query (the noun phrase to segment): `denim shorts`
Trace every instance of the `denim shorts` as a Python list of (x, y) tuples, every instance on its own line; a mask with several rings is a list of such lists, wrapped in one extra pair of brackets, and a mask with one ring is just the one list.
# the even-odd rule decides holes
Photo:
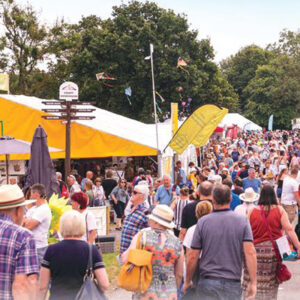
[(197, 292), (198, 298), (202, 300), (242, 300), (242, 289), (240, 281), (236, 281), (223, 279), (213, 279), (201, 278), (198, 283)]

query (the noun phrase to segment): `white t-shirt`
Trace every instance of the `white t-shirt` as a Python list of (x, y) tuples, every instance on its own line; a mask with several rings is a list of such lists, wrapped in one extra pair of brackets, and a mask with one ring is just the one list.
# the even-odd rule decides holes
[(40, 223), (37, 227), (32, 230), (33, 236), (35, 240), (37, 249), (38, 248), (43, 248), (48, 246), (48, 235), (51, 221), (52, 215), (51, 211), (47, 203), (46, 203), (39, 206), (34, 206), (28, 210), (26, 214), (26, 218), (30, 219), (34, 219)]
[[(87, 228), (87, 232), (89, 232), (96, 229), (97, 231), (96, 220), (96, 219), (93, 213), (87, 211), (87, 208), (86, 210), (82, 212), (82, 214), (86, 223)], [(82, 240), (87, 241), (87, 239), (86, 232), (82, 238)]]
[(245, 202), (241, 204), (235, 207), (237, 208), (233, 209), (235, 210), (233, 211), (239, 215), (247, 217), (247, 214), (250, 209), (256, 206), (255, 205), (254, 203), (247, 203)]
[(192, 226), (188, 229), (184, 238), (183, 245), (184, 246), (190, 249), (191, 247), (192, 242), (195, 229), (196, 229), (197, 224), (196, 224)]
[(298, 174), (296, 180), (298, 183), (299, 185), (300, 183), (300, 171), (298, 171)]
[(298, 192), (299, 184), (296, 179), (293, 178), (289, 176), (286, 176), (283, 181), (283, 186), (282, 190), (281, 203), (286, 205), (290, 205), (297, 204), (294, 193), (297, 192)]

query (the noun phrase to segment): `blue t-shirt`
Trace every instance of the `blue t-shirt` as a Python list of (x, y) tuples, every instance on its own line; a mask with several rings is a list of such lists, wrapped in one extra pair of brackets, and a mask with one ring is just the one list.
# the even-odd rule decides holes
[(259, 188), (260, 188), (262, 184), (260, 180), (255, 178), (252, 180), (248, 179), (250, 178), (246, 178), (244, 179), (243, 180), (243, 188), (244, 190), (250, 187), (252, 187), (255, 192), (258, 193), (259, 193)]
[(179, 176), (182, 178), (179, 184), (181, 186), (185, 185), (186, 183), (187, 182), (185, 173), (183, 169), (181, 167), (179, 170)]
[[(171, 202), (173, 197), (172, 192), (172, 185), (168, 190), (163, 186), (165, 185), (161, 185), (157, 190), (156, 194), (155, 195), (155, 201), (157, 201), (160, 203), (158, 204), (163, 204), (170, 205)], [(175, 190), (175, 192), (178, 196), (180, 190), (178, 186), (177, 186)]]
[(232, 158), (234, 162), (237, 162), (240, 154), (238, 151), (233, 151), (231, 154)]
[(241, 204), (241, 201), (238, 195), (232, 192), (231, 191), (232, 199), (232, 200), (230, 204), (230, 208), (233, 212), (234, 211), (235, 207)]

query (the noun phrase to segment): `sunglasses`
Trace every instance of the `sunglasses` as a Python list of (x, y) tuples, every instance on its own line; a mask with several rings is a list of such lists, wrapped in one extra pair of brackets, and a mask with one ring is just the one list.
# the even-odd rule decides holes
[(139, 194), (143, 194), (134, 190), (133, 193), (134, 195)]
[(122, 181), (121, 183), (126, 183), (124, 184), (128, 183), (126, 181)]

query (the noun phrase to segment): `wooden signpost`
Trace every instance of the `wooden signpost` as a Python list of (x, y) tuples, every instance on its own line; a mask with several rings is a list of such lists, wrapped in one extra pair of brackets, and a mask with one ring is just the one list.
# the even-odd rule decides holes
[(82, 102), (78, 101), (78, 87), (75, 83), (71, 82), (65, 82), (60, 86), (60, 90), (59, 95), (60, 101), (43, 101), (41, 102), (47, 106), (59, 106), (62, 108), (51, 108), (43, 109), (41, 110), (47, 113), (54, 113), (60, 115), (46, 116), (41, 116), (47, 120), (64, 120), (66, 125), (66, 135), (65, 158), (65, 181), (68, 175), (70, 175), (71, 167), (71, 121), (76, 120), (91, 120), (95, 118), (95, 116), (87, 116), (75, 115), (78, 113), (90, 113), (95, 111), (95, 109), (85, 108), (77, 108), (77, 106), (88, 105), (94, 104), (94, 102)]

